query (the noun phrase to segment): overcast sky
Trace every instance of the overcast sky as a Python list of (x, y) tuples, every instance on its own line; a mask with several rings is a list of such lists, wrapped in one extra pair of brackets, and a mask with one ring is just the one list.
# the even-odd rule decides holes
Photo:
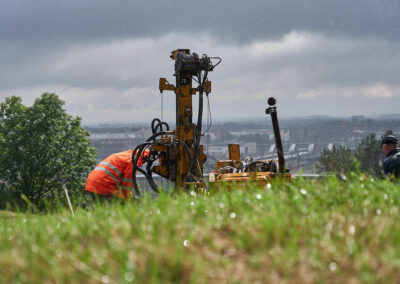
[[(193, 52), (221, 57), (223, 61), (209, 76), (213, 88), (210, 98), (213, 119), (263, 117), (269, 95), (277, 97), (280, 116), (326, 115), (340, 116), (400, 113), (400, 0), (394, 0), (247, 0), (156, 1), (100, 0), (56, 1), (51, 0), (2, 0), (0, 6), (0, 101), (11, 95), (21, 96), (27, 105), (44, 92), (56, 92), (65, 102), (68, 113), (82, 117), (84, 124), (111, 122), (145, 122), (161, 115), (161, 96), (158, 90), (158, 78), (165, 77), (173, 83), (173, 62), (169, 57), (171, 51), (178, 48), (189, 48)], [(172, 93), (164, 92), (164, 119), (174, 121), (175, 99)]]

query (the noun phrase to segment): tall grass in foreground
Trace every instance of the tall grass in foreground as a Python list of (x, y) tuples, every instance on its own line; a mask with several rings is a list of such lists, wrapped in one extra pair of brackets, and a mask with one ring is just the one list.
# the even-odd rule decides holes
[(288, 183), (274, 183), (268, 188), (250, 188), (245, 190), (221, 191), (211, 196), (197, 196), (193, 194), (160, 195), (158, 199), (146, 199), (139, 203), (100, 205), (88, 210), (77, 210), (73, 219), (66, 209), (57, 214), (42, 215), (2, 212), (0, 216), (0, 283), (237, 283), (293, 282), (370, 283), (376, 282), (395, 283), (400, 281), (400, 221), (399, 217), (400, 193), (399, 184), (386, 180), (375, 180), (354, 175), (343, 182), (333, 177), (322, 180), (298, 180)]

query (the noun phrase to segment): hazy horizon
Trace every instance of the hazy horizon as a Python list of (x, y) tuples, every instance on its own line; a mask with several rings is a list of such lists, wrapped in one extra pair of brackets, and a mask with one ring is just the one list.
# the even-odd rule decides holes
[[(380, 120), (400, 120), (400, 112), (398, 113), (387, 114), (379, 115), (373, 115), (369, 116), (365, 115), (333, 116), (322, 115), (298, 116), (282, 116), (278, 115), (278, 119), (279, 121), (310, 120), (322, 120), (326, 121), (335, 120), (350, 120), (355, 118), (362, 117), (365, 119)], [(106, 122), (96, 122), (88, 124), (83, 122), (83, 126), (87, 127), (98, 126), (124, 126), (141, 125), (150, 127), (151, 119), (147, 121), (137, 121)], [(271, 117), (266, 115), (264, 116), (256, 117), (234, 118), (221, 118), (213, 119), (212, 124), (217, 124), (229, 122), (238, 123), (247, 122), (254, 122), (258, 123), (264, 120), (271, 121)], [(165, 122), (170, 124), (174, 124), (176, 120), (169, 120)], [(204, 128), (207, 122), (203, 117), (203, 126)], [(197, 116), (195, 122), (197, 121)]]

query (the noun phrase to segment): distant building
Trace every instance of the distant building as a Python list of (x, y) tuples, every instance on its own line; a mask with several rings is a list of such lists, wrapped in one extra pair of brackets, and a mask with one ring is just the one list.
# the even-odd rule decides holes
[(207, 146), (205, 147), (205, 151), (207, 154), (215, 157), (227, 159), (228, 157), (228, 148), (227, 146), (211, 145), (212, 146)]
[(206, 132), (202, 138), (202, 141), (216, 141), (217, 137), (217, 135), (215, 133), (211, 132), (207, 132), (207, 134)]
[(255, 129), (253, 130), (249, 130), (235, 131), (231, 131), (230, 134), (238, 137), (244, 135), (253, 135), (257, 134), (262, 135), (268, 135), (273, 134), (272, 130), (266, 129), (268, 130), (262, 129), (259, 130)]
[(240, 146), (240, 153), (243, 154), (247, 154), (252, 155), (257, 153), (257, 143), (255, 142), (245, 142), (247, 143), (242, 143)]
[(98, 160), (102, 160), (108, 156), (114, 153), (121, 152), (129, 149), (133, 149), (137, 145), (143, 142), (143, 138), (134, 133), (100, 133), (98, 134), (91, 134), (90, 138), (92, 146), (96, 148), (98, 152)]

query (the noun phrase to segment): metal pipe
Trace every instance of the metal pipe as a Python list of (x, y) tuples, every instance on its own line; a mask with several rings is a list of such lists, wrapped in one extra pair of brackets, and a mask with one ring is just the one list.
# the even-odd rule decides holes
[(277, 115), (277, 109), (275, 105), (276, 103), (276, 99), (272, 97), (271, 96), (268, 100), (268, 105), (269, 103), (270, 107), (266, 109), (265, 113), (271, 115), (272, 123), (273, 127), (276, 146), (278, 158), (279, 170), (280, 173), (284, 173), (286, 172), (284, 156), (283, 148), (282, 144)]

